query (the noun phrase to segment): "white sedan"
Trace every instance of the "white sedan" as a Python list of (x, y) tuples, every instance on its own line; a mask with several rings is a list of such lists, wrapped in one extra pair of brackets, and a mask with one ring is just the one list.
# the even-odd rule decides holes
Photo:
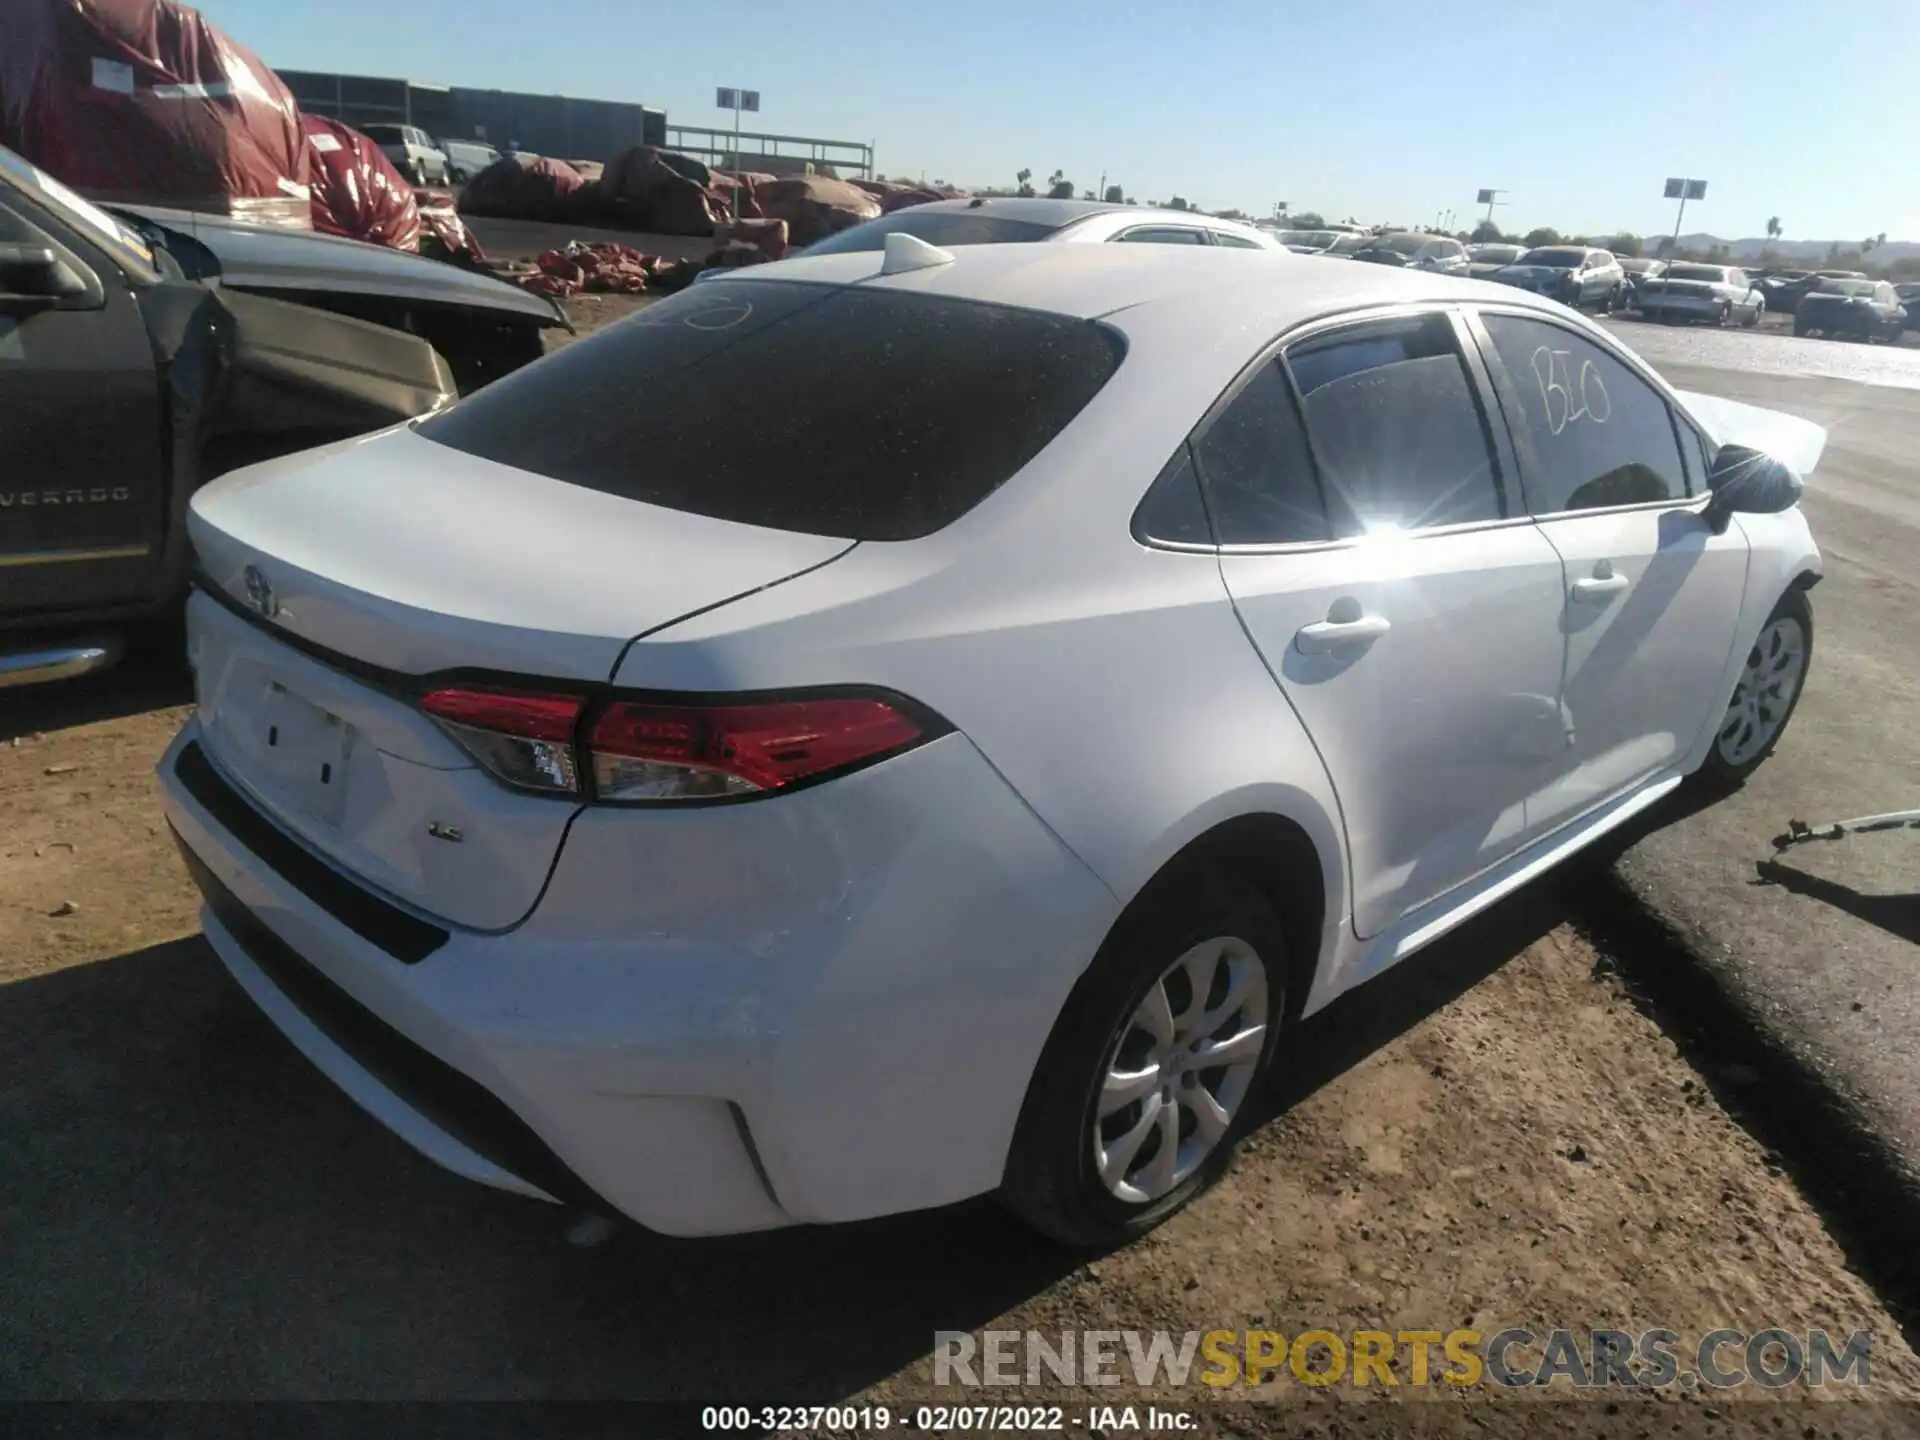
[(666, 300), (419, 423), (229, 475), (197, 493), (189, 525), (202, 570), (188, 620), (199, 707), (160, 764), (169, 818), (201, 889), (211, 947), (259, 1007), (336, 1085), (430, 1158), (477, 1181), (685, 1236), (860, 1219), (994, 1193), (1043, 1232), (1076, 1245), (1121, 1242), (1182, 1206), (1222, 1170), (1291, 1027), (1689, 782), (1736, 785), (1780, 740), (1808, 670), (1819, 556), (1795, 501), (1825, 439), (1809, 422), (1675, 392), (1603, 331), (1548, 299), (1389, 267), (1299, 265), (1149, 246), (980, 246), (947, 253), (899, 235), (883, 250), (757, 266)]
[(1645, 319), (1673, 322), (1704, 320), (1723, 326), (1736, 323), (1747, 329), (1757, 326), (1766, 307), (1763, 292), (1737, 267), (1674, 261), (1657, 276), (1642, 281), (1637, 290), (1637, 305)]
[(975, 197), (914, 205), (839, 232), (805, 249), (806, 256), (881, 250), (889, 234), (905, 234), (937, 246), (1044, 242), (1082, 244), (1121, 242), (1264, 250), (1276, 254), (1292, 253), (1278, 233), (1202, 212), (1041, 197)]

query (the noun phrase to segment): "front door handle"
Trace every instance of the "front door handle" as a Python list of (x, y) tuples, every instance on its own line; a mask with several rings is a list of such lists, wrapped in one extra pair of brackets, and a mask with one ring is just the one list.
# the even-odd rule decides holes
[(1576, 602), (1598, 603), (1626, 590), (1630, 583), (1627, 577), (1615, 574), (1605, 575), (1576, 580), (1572, 587), (1572, 597)]
[(1306, 625), (1296, 633), (1295, 642), (1301, 652), (1307, 654), (1321, 654), (1343, 644), (1372, 642), (1390, 632), (1390, 622), (1383, 616), (1361, 614), (1351, 618), (1334, 618)]

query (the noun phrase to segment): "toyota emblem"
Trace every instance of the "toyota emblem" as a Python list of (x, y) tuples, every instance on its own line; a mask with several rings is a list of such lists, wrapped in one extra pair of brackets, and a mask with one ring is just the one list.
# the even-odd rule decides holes
[(278, 598), (264, 573), (256, 566), (248, 565), (243, 572), (242, 579), (247, 605), (263, 618), (272, 619), (278, 616), (280, 609)]

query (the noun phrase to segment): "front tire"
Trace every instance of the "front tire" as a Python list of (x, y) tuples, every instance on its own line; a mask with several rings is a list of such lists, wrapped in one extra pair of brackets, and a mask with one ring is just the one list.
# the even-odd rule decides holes
[(1726, 710), (1719, 719), (1713, 745), (1699, 772), (1699, 779), (1714, 790), (1736, 789), (1768, 758), (1783, 735), (1802, 695), (1813, 652), (1813, 618), (1807, 591), (1796, 587), (1784, 595), (1764, 624), (1746, 658)]
[(1280, 919), (1257, 893), (1233, 878), (1188, 867), (1155, 881), (1117, 922), (1093, 963), (1075, 986), (1034, 1071), (1011, 1149), (1000, 1199), (1036, 1230), (1068, 1246), (1104, 1250), (1127, 1242), (1163, 1222), (1219, 1177), (1255, 1114), (1285, 1013), (1287, 947)]

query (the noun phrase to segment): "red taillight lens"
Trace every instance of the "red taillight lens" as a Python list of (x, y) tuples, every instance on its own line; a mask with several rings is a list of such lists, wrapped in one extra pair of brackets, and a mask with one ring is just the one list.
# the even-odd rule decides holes
[(449, 688), (430, 692), (419, 701), (421, 708), (440, 723), (453, 739), (499, 779), (517, 787), (549, 793), (577, 794), (580, 790), (578, 767), (572, 741), (585, 702), (580, 697)]
[(836, 698), (731, 706), (688, 706), (622, 702), (611, 705), (595, 721), (588, 740), (599, 798), (620, 801), (664, 801), (723, 798), (776, 790), (822, 774), (884, 757), (923, 738), (922, 724), (878, 698)]

